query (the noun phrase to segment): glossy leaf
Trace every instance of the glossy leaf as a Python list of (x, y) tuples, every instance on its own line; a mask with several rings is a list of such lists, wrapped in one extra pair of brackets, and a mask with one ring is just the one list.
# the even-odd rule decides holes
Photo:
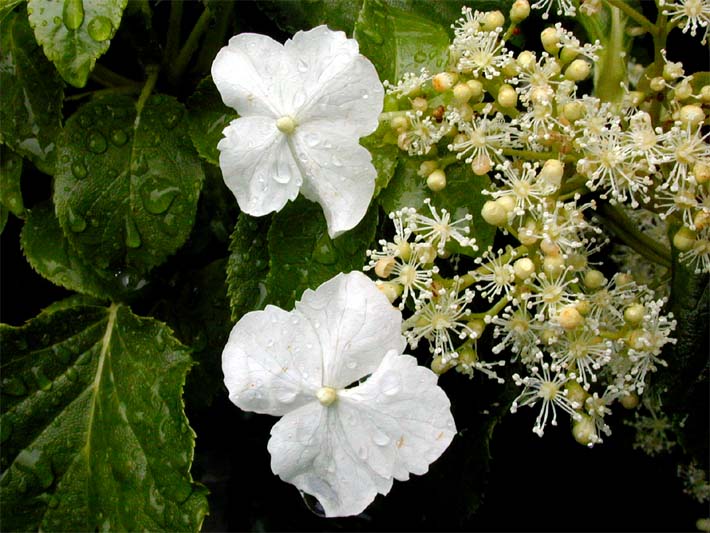
[(55, 182), (55, 205), (60, 223), (71, 244), (87, 262), (116, 275), (126, 271), (140, 276), (162, 262), (184, 243), (193, 226), (199, 193), (204, 176), (200, 163), (186, 132), (184, 107), (173, 98), (160, 95), (149, 98), (138, 119), (133, 99), (126, 97), (116, 97), (96, 100), (83, 106), (67, 121)]
[[(447, 185), (442, 191), (434, 192), (427, 187), (426, 179), (418, 175), (419, 161), (412, 159), (407, 159), (399, 164), (394, 176), (386, 190), (377, 198), (388, 213), (404, 207), (415, 207), (421, 214), (431, 215), (424, 203), (425, 198), (430, 198), (433, 206), (440, 210), (444, 208), (451, 213), (454, 220), (462, 218), (469, 214), (473, 217), (470, 223), (470, 236), (475, 237), (480, 251), (492, 244), (497, 229), (484, 221), (480, 214), (482, 206), (489, 199), (480, 192), (490, 186), (490, 181), (487, 176), (478, 176), (473, 173), (468, 165), (456, 164), (446, 168)], [(469, 247), (461, 247), (457, 242), (450, 242), (447, 246), (452, 252), (475, 256), (480, 255)]]
[(408, 72), (418, 72), (423, 66), (434, 72), (444, 69), (448, 60), (449, 34), (444, 27), (431, 21), (429, 17), (406, 11), (388, 4), (382, 0), (365, 0), (356, 23), (354, 35), (360, 45), (360, 51), (373, 62), (382, 80), (396, 81)]
[(202, 80), (195, 91), (190, 97), (187, 103), (188, 111), (188, 127), (191, 139), (200, 156), (212, 164), (219, 166), (219, 152), (216, 145), (223, 136), (222, 132), (227, 125), (239, 116), (234, 110), (224, 105), (217, 89), (213, 84), (211, 76)]
[(103, 299), (121, 293), (122, 286), (120, 277), (106, 278), (74, 250), (62, 231), (51, 203), (47, 202), (36, 206), (29, 210), (27, 219), (21, 231), (20, 242), (26, 258), (35, 271), (53, 283), (73, 291)]
[(83, 531), (108, 530), (139, 531), (145, 530), (198, 531), (207, 509), (205, 490), (193, 483), (189, 471), (193, 455), (194, 435), (184, 414), (181, 392), (191, 361), (187, 349), (176, 341), (163, 323), (134, 316), (127, 307), (116, 305), (109, 307), (77, 307), (40, 315), (21, 328), (0, 326), (0, 345), (2, 349), (2, 435), (0, 492), (4, 506), (13, 512), (3, 514), (3, 530)]
[(22, 195), (20, 182), (22, 171), (22, 158), (5, 146), (0, 146), (0, 203), (17, 217), (24, 218), (25, 214), (25, 209)]
[(55, 65), (64, 80), (76, 87), (84, 87), (97, 59), (108, 50), (111, 40), (118, 29), (127, 0), (28, 0), (28, 15), (38, 43), (42, 46), (46, 55)]
[(37, 44), (27, 21), (23, 13), (10, 13), (0, 24), (0, 141), (19, 154), (27, 157), (42, 171), (49, 174), (53, 173), (56, 156), (56, 144), (61, 131), (63, 91), (63, 84), (52, 64), (48, 61)]
[(242, 315), (251, 310), (262, 308), (265, 302), (266, 288), (264, 281), (267, 275), (269, 266), (269, 253), (267, 245), (267, 234), (271, 221), (271, 217), (257, 218), (241, 213), (232, 234), (229, 248), (230, 252), (227, 267), (227, 281), (232, 320), (236, 322)]
[(0, 0), (0, 23), (15, 9), (15, 7), (24, 2), (24, 0)]
[(328, 235), (325, 219), (319, 206), (304, 199), (299, 198), (274, 216), (268, 235), (269, 263), (270, 269), (265, 281), (267, 302), (289, 310), (305, 289), (318, 287), (322, 283), (341, 272), (360, 270), (366, 261), (366, 251), (373, 240), (378, 219), (376, 206), (372, 205), (363, 220), (354, 228), (332, 241)]
[(361, 140), (361, 144), (369, 150), (372, 156), (372, 161), (377, 171), (377, 175), (375, 185), (375, 190), (373, 196), (376, 198), (384, 188), (386, 188), (393, 176), (398, 164), (399, 156), (401, 152), (397, 146), (390, 144), (383, 144), (374, 134)]
[(259, 8), (284, 31), (290, 33), (294, 33), (299, 30), (306, 30), (325, 23), (333, 30), (341, 30), (351, 35), (361, 6), (362, 0), (345, 1), (341, 0), (313, 0), (305, 2), (287, 2), (276, 0), (267, 0), (259, 3)]

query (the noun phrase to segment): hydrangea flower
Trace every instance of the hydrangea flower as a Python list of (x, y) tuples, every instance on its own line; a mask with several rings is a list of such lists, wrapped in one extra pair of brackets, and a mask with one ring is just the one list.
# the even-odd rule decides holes
[(273, 426), (268, 446), (273, 473), (318, 499), (328, 517), (354, 515), (363, 511), (379, 493), (388, 494), (394, 479), (407, 481), (410, 473), (424, 474), (449, 445), (456, 431), (447, 396), (437, 384), (437, 376), (427, 368), (418, 366), (415, 358), (402, 353), (405, 347), (401, 315), (367, 276), (358, 272), (340, 274), (313, 290), (307, 290), (291, 312), (272, 306), (246, 314), (234, 327), (221, 358), (230, 400), (243, 410), (283, 417)]
[(354, 227), (363, 218), (373, 194), (376, 174), (369, 152), (359, 144), (359, 138), (373, 132), (377, 127), (385, 92), (372, 63), (360, 54), (357, 42), (323, 25), (305, 32), (301, 31), (283, 45), (264, 35), (246, 33), (235, 36), (218, 53), (212, 66), (212, 76), (225, 104), (235, 109), (241, 115), (224, 129), (224, 138), (219, 142), (220, 164), (225, 182), (235, 195), (241, 210), (251, 215), (260, 216), (282, 209), (287, 201), (295, 199), (300, 191), (307, 199), (320, 203), (324, 211), (330, 236), (334, 237)]

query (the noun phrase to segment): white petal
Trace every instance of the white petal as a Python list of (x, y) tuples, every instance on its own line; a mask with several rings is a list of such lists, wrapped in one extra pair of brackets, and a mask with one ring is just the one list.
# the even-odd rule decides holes
[(322, 378), (322, 359), (317, 338), (307, 322), (300, 319), (297, 315), (273, 306), (268, 306), (262, 311), (250, 312), (243, 316), (233, 328), (222, 355), (222, 365), (230, 400), (244, 410), (274, 415), (282, 415), (314, 400)]
[(383, 479), (371, 471), (364, 460), (346, 439), (336, 409), (313, 402), (287, 414), (272, 428), (268, 448), (271, 455), (271, 470), (285, 481), (293, 484), (301, 490), (315, 497), (322, 505), (328, 517), (356, 515), (363, 511), (373, 500), (378, 492), (386, 494), (392, 486), (392, 478)]
[(354, 140), (371, 133), (377, 128), (379, 115), (382, 110), (384, 90), (374, 67), (370, 61), (359, 53), (358, 43), (353, 39), (348, 39), (343, 32), (330, 30), (325, 26), (320, 26), (307, 31), (299, 31), (284, 46), (286, 51), (291, 57), (302, 80), (302, 85), (306, 92), (306, 101), (296, 113), (298, 124), (316, 120), (325, 120), (334, 128), (341, 130)]
[(389, 350), (403, 351), (406, 343), (401, 333), (401, 313), (393, 307), (385, 296), (367, 276), (360, 272), (355, 271), (347, 274), (339, 274), (316, 289), (305, 291), (301, 300), (295, 304), (295, 312), (309, 322), (319, 340), (323, 356), (323, 385), (339, 389), (345, 387), (375, 371)]
[(377, 173), (371, 161), (371, 156), (368, 150), (358, 144), (357, 140), (343, 136), (341, 132), (326, 123), (312, 122), (298, 126), (292, 139), (304, 176), (301, 192), (307, 198), (320, 204), (324, 211), (329, 235), (333, 238), (354, 227), (363, 219), (372, 198)]
[(282, 209), (286, 202), (297, 197), (302, 181), (301, 171), (293, 157), (286, 135), (279, 131), (271, 118), (263, 117), (241, 117), (231, 122), (223, 132), (225, 137), (218, 144), (220, 165), (226, 185), (234, 194), (242, 211), (254, 216), (261, 216)]
[(235, 109), (242, 116), (269, 116), (275, 119), (285, 115), (293, 114), (294, 85), (300, 82), (296, 66), (289, 54), (285, 52), (283, 45), (265, 35), (244, 33), (231, 38), (227, 46), (220, 50), (214, 60), (211, 71), (213, 80), (219, 91), (225, 104)]
[(344, 420), (353, 419), (356, 423), (344, 425), (347, 439), (361, 446), (368, 446), (368, 462), (371, 468), (382, 476), (388, 475), (400, 480), (407, 480), (410, 473), (421, 475), (428, 471), (429, 464), (436, 460), (450, 444), (456, 432), (455, 423), (450, 410), (450, 402), (444, 391), (437, 385), (437, 376), (429, 369), (418, 365), (415, 358), (390, 351), (372, 376), (359, 386), (340, 391), (337, 406), (339, 416)]

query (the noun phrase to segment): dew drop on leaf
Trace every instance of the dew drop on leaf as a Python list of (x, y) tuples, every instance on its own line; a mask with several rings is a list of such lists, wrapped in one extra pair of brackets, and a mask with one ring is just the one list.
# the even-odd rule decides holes
[(125, 243), (127, 247), (132, 248), (136, 248), (140, 247), (142, 243), (140, 234), (134, 220), (130, 215), (126, 215), (125, 220)]
[(97, 154), (100, 154), (106, 151), (107, 147), (107, 143), (105, 138), (99, 131), (95, 131), (90, 134), (89, 139), (88, 146), (90, 151)]
[(74, 212), (71, 208), (68, 208), (67, 214), (68, 218), (69, 227), (72, 232), (78, 233), (82, 232), (86, 229), (87, 225), (86, 220), (82, 217)]
[(52, 383), (45, 375), (40, 367), (32, 367), (32, 373), (39, 389), (46, 392), (50, 390), (52, 386)]
[(86, 167), (83, 162), (77, 161), (72, 164), (71, 169), (72, 173), (75, 178), (80, 180), (86, 177), (88, 173)]
[(126, 143), (128, 139), (128, 135), (122, 130), (119, 129), (114, 131), (111, 135), (111, 141), (114, 145), (118, 146), (122, 146)]
[(68, 30), (76, 30), (82, 25), (84, 18), (83, 0), (64, 0), (63, 11), (62, 16), (64, 24)]
[(161, 214), (168, 210), (173, 201), (180, 191), (178, 187), (168, 185), (167, 182), (162, 183), (157, 180), (150, 180), (145, 183), (141, 189), (141, 194), (143, 205), (148, 212), (154, 214)]
[(66, 376), (68, 380), (73, 382), (77, 380), (79, 376), (77, 370), (73, 367), (71, 367), (66, 370), (65, 375)]
[(107, 17), (101, 16), (95, 16), (89, 23), (87, 29), (90, 37), (97, 42), (103, 42), (110, 38), (113, 27), (111, 22)]

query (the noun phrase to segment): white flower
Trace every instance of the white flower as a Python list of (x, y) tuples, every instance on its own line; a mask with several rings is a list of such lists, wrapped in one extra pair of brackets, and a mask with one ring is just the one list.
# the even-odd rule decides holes
[(219, 143), (220, 164), (226, 184), (235, 195), (242, 211), (255, 216), (261, 216), (282, 209), (287, 201), (295, 199), (300, 191), (307, 199), (320, 203), (324, 211), (330, 236), (334, 237), (354, 227), (364, 216), (372, 196), (376, 174), (369, 152), (358, 143), (359, 138), (375, 131), (382, 106), (384, 91), (373, 65), (359, 51), (357, 42), (323, 25), (308, 31), (297, 33), (283, 45), (264, 35), (246, 33), (235, 36), (217, 55), (212, 66), (212, 77), (226, 105), (235, 108), (240, 116), (223, 131), (224, 137)]
[(284, 417), (273, 426), (268, 446), (273, 472), (299, 489), (316, 497), (329, 517), (354, 515), (363, 511), (379, 493), (388, 494), (394, 479), (407, 481), (410, 473), (424, 474), (449, 445), (456, 431), (449, 400), (436, 383), (437, 376), (427, 368), (418, 366), (415, 358), (402, 354), (406, 342), (401, 333), (402, 317), (371, 280), (359, 272), (338, 275), (313, 291), (308, 289), (291, 313), (273, 306), (246, 314), (234, 327), (222, 356), (223, 369), (230, 398), (241, 409)]

